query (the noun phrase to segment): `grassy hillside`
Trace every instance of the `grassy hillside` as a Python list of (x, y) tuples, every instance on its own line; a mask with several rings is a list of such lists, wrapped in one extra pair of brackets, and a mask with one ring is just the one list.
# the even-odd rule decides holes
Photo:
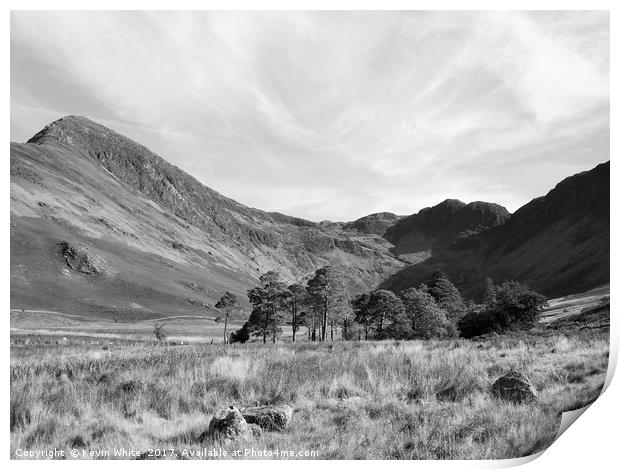
[[(13, 308), (58, 310), (67, 313), (88, 313), (105, 316), (107, 312), (126, 312), (128, 319), (144, 315), (196, 314), (214, 304), (227, 289), (245, 299), (246, 290), (255, 285), (260, 274), (275, 268), (291, 283), (327, 264), (336, 264), (346, 271), (352, 291), (368, 289), (404, 265), (389, 252), (389, 243), (372, 234), (324, 227), (304, 220), (249, 208), (222, 196), (138, 144), (84, 118), (69, 117), (51, 124), (27, 144), (11, 144), (11, 304)], [(109, 267), (105, 273), (88, 276), (71, 268), (61, 254), (61, 245), (66, 243), (84, 246)]]

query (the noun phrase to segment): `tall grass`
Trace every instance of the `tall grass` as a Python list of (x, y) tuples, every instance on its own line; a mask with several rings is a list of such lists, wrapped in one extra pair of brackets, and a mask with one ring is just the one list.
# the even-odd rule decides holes
[[(318, 458), (444, 459), (503, 458), (523, 456), (541, 450), (554, 440), (560, 412), (596, 399), (603, 382), (607, 366), (608, 346), (607, 338), (556, 335), (543, 337), (495, 338), (480, 342), (460, 341), (360, 342), (325, 344), (149, 347), (138, 346), (129, 350), (16, 360), (11, 364), (11, 456), (19, 448), (31, 450), (85, 448), (96, 451), (123, 447), (144, 451), (150, 448), (200, 449), (210, 444), (198, 441), (213, 414), (219, 407), (288, 403), (295, 409), (292, 425), (282, 433), (268, 432), (245, 446), (270, 449), (290, 449), (318, 451)], [(531, 404), (515, 405), (497, 400), (490, 392), (490, 386), (500, 375), (516, 368), (527, 371), (539, 392), (539, 400)]]

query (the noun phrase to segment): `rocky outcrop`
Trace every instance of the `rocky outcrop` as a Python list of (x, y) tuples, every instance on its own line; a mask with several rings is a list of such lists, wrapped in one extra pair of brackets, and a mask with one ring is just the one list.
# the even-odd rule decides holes
[(388, 212), (382, 212), (368, 215), (349, 223), (344, 224), (343, 228), (347, 230), (355, 230), (361, 233), (378, 235), (383, 236), (389, 228), (393, 226), (399, 220), (404, 217)]
[(275, 405), (271, 406), (264, 406), (243, 408), (241, 412), (246, 421), (249, 423), (258, 425), (262, 428), (269, 431), (281, 431), (288, 427), (292, 419), (293, 409), (288, 405)]
[(501, 399), (515, 403), (521, 403), (534, 400), (537, 396), (536, 389), (528, 377), (524, 373), (516, 371), (512, 371), (496, 380), (492, 387), (492, 390), (495, 396)]
[(459, 237), (475, 234), (503, 224), (509, 219), (510, 215), (506, 208), (497, 204), (478, 201), (467, 204), (455, 199), (448, 199), (435, 206), (422, 209), (417, 213), (400, 220), (388, 229), (385, 234), (386, 238), (396, 245), (398, 251), (400, 246), (413, 238), (428, 240), (433, 245), (448, 243)]
[(109, 275), (113, 273), (111, 268), (104, 258), (99, 255), (91, 248), (81, 243), (64, 241), (60, 245), (60, 250), (65, 262), (68, 267), (85, 275), (104, 274)]

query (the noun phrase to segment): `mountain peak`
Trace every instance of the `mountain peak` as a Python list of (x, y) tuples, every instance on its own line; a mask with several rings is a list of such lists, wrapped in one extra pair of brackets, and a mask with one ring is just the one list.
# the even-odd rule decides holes
[(458, 208), (456, 209), (461, 208), (467, 205), (467, 204), (457, 199), (447, 199), (433, 207), (441, 207)]
[(344, 226), (345, 229), (355, 229), (361, 233), (370, 234), (374, 234), (383, 236), (387, 230), (403, 217), (389, 212), (381, 212), (367, 215), (352, 222), (346, 223)]
[(83, 116), (69, 115), (50, 123), (28, 140), (28, 143), (41, 144), (51, 139), (56, 140), (68, 145), (74, 145), (77, 136), (94, 132), (101, 134), (109, 134), (114, 132), (111, 130)]
[(142, 145), (84, 116), (68, 115), (49, 124), (28, 140), (29, 144), (50, 144), (60, 143), (70, 147), (74, 150), (80, 150), (92, 158), (98, 156), (111, 153), (127, 153), (148, 155), (152, 158), (156, 156)]
[(457, 199), (447, 199), (434, 206), (422, 209), (417, 213), (400, 220), (390, 227), (386, 233), (387, 238), (397, 245), (401, 239), (409, 239), (415, 234), (438, 239), (452, 239), (462, 233), (469, 233), (482, 231), (505, 223), (510, 217), (510, 213), (502, 206), (497, 204), (479, 201), (467, 204)]

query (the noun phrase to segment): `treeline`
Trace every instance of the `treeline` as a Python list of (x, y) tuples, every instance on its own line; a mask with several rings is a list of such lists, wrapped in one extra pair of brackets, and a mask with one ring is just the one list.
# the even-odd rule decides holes
[(301, 327), (306, 326), (308, 338), (312, 341), (334, 340), (336, 331), (354, 320), (349, 294), (345, 279), (339, 271), (327, 265), (317, 270), (307, 282), (288, 285), (282, 281), (279, 274), (274, 271), (269, 271), (260, 277), (260, 285), (248, 290), (248, 298), (252, 306), (252, 311), (248, 320), (243, 327), (231, 336), (231, 341), (246, 342), (251, 335), (262, 338), (263, 343), (269, 341), (276, 342), (278, 337), (282, 332), (282, 324), (291, 323), (294, 342)]
[[(514, 280), (496, 284), (489, 280), (487, 294), (482, 304), (477, 304), (464, 298), (444, 272), (438, 271), (424, 284), (396, 293), (386, 290), (377, 290), (352, 297), (343, 274), (334, 267), (326, 266), (317, 270), (306, 282), (287, 285), (275, 271), (269, 271), (260, 277), (260, 284), (247, 292), (252, 308), (251, 315), (241, 329), (229, 336), (231, 342), (246, 342), (252, 335), (261, 338), (263, 342), (271, 341), (275, 343), (282, 332), (282, 326), (289, 323), (292, 328), (293, 342), (297, 339), (301, 328), (304, 327), (309, 341), (407, 339), (428, 339), (458, 337), (468, 338), (493, 332), (499, 333), (532, 327), (546, 304), (546, 298)], [(215, 306), (221, 309), (226, 326), (230, 315), (239, 305), (229, 292)]]

